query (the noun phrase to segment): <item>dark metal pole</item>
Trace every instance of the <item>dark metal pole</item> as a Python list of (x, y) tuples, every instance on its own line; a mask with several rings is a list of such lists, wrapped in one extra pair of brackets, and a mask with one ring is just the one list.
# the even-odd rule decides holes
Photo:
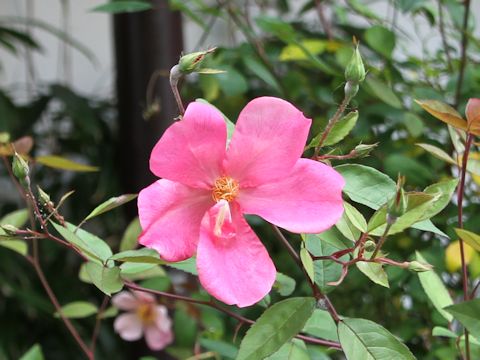
[[(171, 67), (177, 63), (183, 47), (182, 38), (181, 15), (177, 12), (173, 12), (169, 9), (167, 0), (151, 0), (154, 5), (153, 10), (136, 13), (114, 15), (114, 24), (119, 130), (120, 144), (118, 153), (119, 157), (118, 164), (121, 171), (123, 190), (127, 192), (137, 192), (154, 181), (155, 177), (151, 173), (148, 166), (150, 153), (156, 142), (178, 113), (170, 88), (168, 75)], [(146, 121), (142, 116), (146, 106), (146, 94), (149, 81), (153, 74), (159, 70), (163, 74), (158, 77), (152, 97), (159, 99), (160, 111)], [(133, 208), (128, 211), (132, 214), (137, 210)]]

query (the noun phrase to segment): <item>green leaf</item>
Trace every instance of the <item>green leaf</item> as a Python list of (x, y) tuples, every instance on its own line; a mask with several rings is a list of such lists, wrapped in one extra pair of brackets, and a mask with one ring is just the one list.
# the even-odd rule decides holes
[(27, 243), (23, 240), (14, 239), (14, 238), (10, 239), (6, 239), (0, 238), (0, 246), (1, 246), (16, 252), (25, 257), (28, 253), (28, 248)]
[(291, 43), (295, 42), (296, 38), (296, 33), (294, 29), (290, 24), (283, 21), (277, 17), (264, 16), (260, 16), (255, 19), (258, 26), (264, 31), (270, 33), (274, 35), (284, 42)]
[(431, 220), (427, 219), (428, 220), (423, 220), (414, 224), (410, 227), (424, 231), (430, 232), (449, 238), (449, 236), (433, 224)]
[(127, 227), (122, 237), (120, 244), (119, 250), (121, 251), (132, 250), (136, 248), (138, 244), (138, 238), (142, 231), (138, 217), (136, 217)]
[(237, 348), (229, 343), (223, 341), (204, 338), (200, 338), (200, 345), (204, 348), (208, 350), (212, 351), (221, 356), (221, 358), (231, 359), (233, 360), (237, 356), (238, 350)]
[(443, 309), (451, 314), (457, 320), (475, 337), (480, 340), (480, 299), (474, 299), (474, 300), (462, 302), (462, 303), (451, 305)]
[(161, 260), (157, 251), (149, 248), (144, 247), (139, 249), (133, 250), (129, 250), (122, 252), (116, 254), (110, 257), (110, 260), (114, 260), (124, 262), (140, 263), (159, 264), (164, 264), (166, 261)]
[[(329, 283), (338, 281), (342, 273), (342, 265), (330, 260), (316, 260), (314, 263), (314, 274), (315, 282), (323, 293), (327, 293), (335, 289), (335, 286), (330, 285)], [(327, 256), (343, 248), (338, 248), (325, 241), (321, 240), (323, 234), (307, 234), (305, 238), (307, 249), (315, 256)], [(339, 259), (344, 261), (348, 259), (348, 256), (344, 256)]]
[(58, 156), (51, 155), (47, 156), (40, 156), (35, 159), (36, 162), (52, 168), (71, 171), (82, 172), (95, 172), (99, 170), (99, 168), (93, 166), (81, 164), (65, 158)]
[(261, 63), (252, 57), (250, 56), (246, 56), (242, 58), (242, 59), (246, 67), (251, 71), (259, 78), (263, 80), (266, 84), (270, 85), (273, 89), (277, 91), (277, 93), (281, 93), (282, 91), (278, 82), (269, 70)]
[(360, 237), (360, 232), (367, 232), (367, 225), (366, 221), (361, 213), (351, 205), (344, 201), (344, 212), (340, 218), (335, 225), (340, 232), (348, 239), (354, 242)]
[(319, 309), (315, 309), (312, 315), (305, 325), (302, 332), (312, 335), (316, 337), (325, 339), (333, 341), (338, 341), (337, 326), (333, 319), (328, 311)]
[(153, 8), (153, 5), (151, 3), (144, 1), (132, 1), (122, 0), (120, 1), (112, 1), (95, 7), (90, 11), (99, 12), (104, 12), (113, 14), (129, 12), (138, 12), (148, 10)]
[(267, 357), (266, 360), (310, 360), (309, 352), (305, 344), (302, 340), (296, 339), (292, 339), (281, 347), (279, 350), (270, 356)]
[[(425, 215), (439, 197), (438, 195), (437, 197), (424, 193), (406, 193), (407, 203), (407, 208), (405, 213), (396, 220), (389, 230), (388, 234), (395, 234), (400, 232), (418, 222), (425, 219)], [(387, 225), (387, 204), (376, 211), (370, 219), (368, 225), (368, 233), (375, 236), (381, 236), (384, 232)]]
[(52, 221), (51, 223), (63, 238), (80, 250), (86, 256), (94, 260), (100, 260), (100, 262), (104, 263), (112, 256), (112, 252), (110, 248), (103, 240), (92, 234), (69, 223), (66, 223), (66, 228)]
[(315, 304), (315, 298), (290, 298), (277, 303), (266, 310), (257, 320), (247, 332), (241, 343), (238, 355), (236, 360), (253, 360), (262, 359), (276, 352), (288, 341), (294, 336), (299, 333), (313, 312)]
[(98, 315), (100, 319), (104, 319), (109, 318), (116, 317), (119, 311), (118, 310), (118, 309), (112, 306), (111, 306), (101, 313), (98, 314)]
[(109, 211), (124, 204), (133, 200), (137, 198), (138, 194), (125, 194), (120, 196), (111, 198), (106, 201), (95, 208), (82, 222), (82, 223), (91, 219), (99, 215)]
[[(441, 279), (433, 270), (416, 273), (419, 277), (420, 282), (426, 294), (433, 305), (440, 313), (444, 318), (450, 322), (454, 318), (448, 313), (443, 309), (448, 306), (453, 304), (453, 301), (447, 289), (443, 283)], [(423, 263), (427, 262), (419, 252), (416, 252), (416, 259)]]
[(117, 267), (106, 268), (94, 262), (86, 262), (85, 268), (88, 275), (94, 285), (104, 293), (109, 296), (113, 293), (119, 292), (123, 287), (123, 283), (120, 276), (121, 269)]
[(43, 355), (42, 350), (39, 344), (35, 344), (18, 360), (44, 360), (44, 356)]
[(455, 228), (455, 231), (458, 236), (466, 243), (476, 250), (480, 252), (480, 235), (474, 233), (466, 230), (465, 229)]
[[(325, 139), (322, 146), (328, 146), (335, 145), (346, 137), (354, 127), (357, 121), (359, 116), (358, 111), (354, 110), (343, 117), (334, 125), (329, 133)], [(307, 147), (308, 148), (312, 148), (318, 146), (319, 142), (323, 135), (323, 132), (313, 138)]]
[[(389, 234), (394, 234), (400, 232), (414, 224), (430, 218), (436, 215), (446, 207), (449, 203), (458, 183), (458, 179), (452, 179), (448, 180), (444, 180), (438, 183), (428, 186), (423, 193), (407, 193), (407, 210), (404, 215), (400, 216), (390, 229)], [(386, 224), (386, 216), (387, 212), (386, 205), (377, 211), (371, 218), (368, 225), (369, 233), (372, 235), (380, 236), (384, 231)]]
[(365, 32), (364, 37), (367, 44), (374, 50), (381, 54), (387, 58), (391, 58), (395, 45), (395, 34), (391, 31), (382, 26), (377, 25), (371, 27)]
[[(279, 56), (279, 61), (297, 61), (306, 60), (309, 58), (305, 53), (302, 48), (295, 44), (289, 44), (283, 48)], [(309, 52), (314, 55), (318, 55), (322, 53), (326, 49), (328, 42), (324, 40), (312, 39), (306, 39), (299, 42), (306, 48)]]
[(221, 88), (224, 94), (229, 97), (237, 96), (245, 93), (248, 89), (248, 84), (246, 79), (243, 74), (234, 68), (230, 66), (226, 65), (222, 65), (217, 67), (225, 72), (214, 75), (218, 80)]
[(433, 116), (438, 119), (458, 129), (465, 130), (467, 129), (467, 123), (457, 111), (453, 108), (447, 104), (440, 101), (434, 100), (415, 100), (416, 103)]
[(369, 320), (350, 318), (344, 318), (338, 325), (338, 336), (347, 360), (385, 360), (389, 359), (402, 360), (414, 360), (415, 358), (408, 348), (387, 330), (381, 326)]
[[(96, 314), (98, 310), (97, 306), (91, 303), (82, 301), (76, 301), (63, 306), (62, 305), (61, 311), (64, 316), (68, 318), (75, 318), (75, 319), (88, 317)], [(54, 315), (56, 318), (60, 318), (60, 313), (55, 311)]]
[(379, 208), (395, 195), (396, 183), (386, 175), (373, 168), (357, 164), (345, 164), (335, 167), (335, 168), (344, 178), (346, 182), (343, 192), (353, 201), (367, 206), (375, 210)]
[(193, 257), (183, 261), (171, 263), (164, 263), (165, 265), (191, 274), (197, 276), (198, 274), (196, 264), (196, 259), (197, 258)]
[(300, 258), (303, 266), (305, 270), (311, 281), (314, 281), (314, 267), (313, 260), (308, 251), (304, 246), (300, 250)]
[(292, 294), (295, 289), (296, 285), (296, 281), (292, 278), (279, 272), (277, 272), (276, 277), (275, 284), (274, 282), (273, 288), (282, 296), (288, 296)]
[[(6, 215), (0, 219), (0, 225), (11, 225), (15, 227), (19, 228), (23, 227), (28, 220), (29, 218), (29, 213), (27, 209), (20, 209), (22, 210), (17, 210)], [(4, 233), (2, 229), (0, 229), (0, 234)]]
[(389, 86), (382, 81), (371, 75), (367, 77), (365, 82), (367, 86), (365, 88), (371, 92), (375, 96), (385, 103), (393, 107), (398, 109), (402, 109), (402, 103), (398, 96), (397, 96)]
[(367, 223), (364, 217), (363, 216), (357, 209), (347, 202), (344, 202), (344, 207), (345, 213), (347, 217), (355, 228), (362, 232), (366, 232), (367, 230)]
[[(384, 270), (382, 264), (370, 262), (366, 262), (362, 261), (363, 262), (357, 262), (356, 265), (358, 269), (372, 281), (377, 284), (385, 287), (389, 288), (388, 276)], [(369, 259), (374, 252), (365, 251), (365, 258)]]
[(434, 156), (439, 159), (448, 163), (455, 165), (457, 165), (457, 164), (453, 158), (447, 153), (443, 150), (435, 146), (428, 144), (420, 143), (415, 144), (420, 147)]
[(432, 330), (432, 336), (444, 337), (455, 338), (455, 340), (458, 336), (456, 333), (446, 328), (441, 327), (439, 326), (435, 326)]

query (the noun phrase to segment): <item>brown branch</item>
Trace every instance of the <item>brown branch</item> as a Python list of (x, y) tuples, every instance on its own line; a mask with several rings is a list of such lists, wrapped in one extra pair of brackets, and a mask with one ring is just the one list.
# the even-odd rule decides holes
[[(195, 304), (207, 306), (213, 308), (226, 314), (234, 318), (240, 322), (252, 325), (256, 322), (255, 321), (244, 317), (217, 304), (211, 301), (200, 300), (180, 295), (149, 289), (139, 286), (134, 283), (130, 282), (125, 282), (125, 286), (133, 290), (145, 292), (175, 300), (183, 301)], [(299, 334), (295, 336), (295, 337), (309, 343), (325, 346), (341, 350), (341, 346), (338, 342), (321, 339)]]
[(105, 295), (101, 305), (98, 312), (97, 311), (95, 326), (93, 331), (91, 340), (90, 351), (93, 356), (95, 356), (95, 352), (96, 346), (97, 341), (100, 330), (100, 326), (102, 321), (102, 317), (106, 307), (108, 305), (109, 301), (109, 297)]
[[(465, 146), (465, 150), (463, 155), (462, 162), (460, 182), (457, 189), (458, 224), (459, 228), (463, 228), (463, 204), (465, 184), (469, 152), (474, 138), (472, 134), (468, 133)], [(467, 264), (465, 258), (465, 253), (464, 242), (460, 236), (459, 242), (460, 246), (460, 250), (462, 270), (462, 280), (464, 300), (465, 301), (469, 300), (468, 287), (468, 273)], [(470, 360), (470, 353), (469, 334), (468, 330), (464, 327), (465, 341), (465, 351), (466, 359)]]
[(315, 8), (319, 18), (321, 24), (326, 35), (329, 40), (332, 40), (333, 38), (332, 32), (331, 25), (328, 21), (325, 16), (322, 0), (315, 0)]

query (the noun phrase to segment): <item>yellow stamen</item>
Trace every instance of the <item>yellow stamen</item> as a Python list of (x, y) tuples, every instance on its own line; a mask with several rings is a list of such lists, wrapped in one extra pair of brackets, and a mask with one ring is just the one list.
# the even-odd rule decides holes
[(239, 185), (237, 181), (230, 177), (224, 176), (225, 177), (218, 178), (215, 182), (212, 194), (213, 199), (217, 202), (222, 199), (229, 202), (233, 200), (237, 196), (239, 189)]
[(155, 312), (155, 308), (153, 304), (142, 304), (136, 309), (137, 315), (141, 321), (144, 325), (148, 325), (154, 323), (156, 316)]

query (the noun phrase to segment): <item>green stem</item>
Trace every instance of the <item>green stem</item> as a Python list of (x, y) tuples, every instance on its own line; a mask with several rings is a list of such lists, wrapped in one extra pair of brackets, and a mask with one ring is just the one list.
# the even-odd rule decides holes
[(314, 155), (314, 160), (318, 157), (320, 149), (322, 146), (333, 127), (340, 119), (343, 113), (345, 112), (346, 108), (351, 100), (351, 96), (345, 96), (342, 102), (336, 111), (332, 118), (330, 118), (326, 128), (321, 137), (318, 144), (315, 148)]
[(371, 259), (375, 259), (376, 256), (381, 249), (385, 241), (388, 236), (388, 233), (390, 229), (393, 224), (393, 222), (387, 221), (386, 227), (382, 235), (377, 244), (375, 249), (370, 258)]

